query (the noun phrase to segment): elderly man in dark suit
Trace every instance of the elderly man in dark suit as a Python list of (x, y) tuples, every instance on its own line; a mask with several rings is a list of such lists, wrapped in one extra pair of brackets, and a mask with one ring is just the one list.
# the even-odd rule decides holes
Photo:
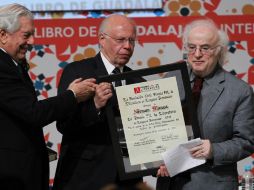
[(25, 55), (29, 45), (32, 45), (34, 41), (34, 29), (33, 16), (31, 12), (23, 6), (17, 4), (13, 4), (0, 7), (0, 101), (0, 189), (11, 190), (49, 190), (49, 162), (42, 128), (55, 120), (60, 120), (71, 114), (77, 107), (79, 102), (86, 100), (95, 92), (95, 79), (89, 79), (85, 81), (78, 79), (70, 83), (67, 89), (57, 96), (43, 100), (38, 101), (32, 82), (27, 72), (28, 65), (25, 59)]
[[(112, 84), (103, 82), (97, 85), (95, 96), (80, 104), (76, 113), (69, 117), (63, 122), (57, 122), (57, 128), (63, 134), (60, 157), (58, 163), (53, 190), (82, 190), (86, 189), (93, 190), (97, 190), (109, 184), (115, 183), (122, 188), (131, 188), (142, 179), (136, 179), (124, 181), (119, 181), (115, 160), (113, 154), (112, 145), (110, 136), (108, 123), (105, 115), (104, 108), (109, 99), (113, 98)], [(97, 78), (100, 76), (113, 74), (116, 69), (121, 72), (132, 70), (126, 66), (133, 53), (136, 39), (136, 26), (133, 20), (122, 15), (111, 15), (103, 20), (100, 26), (98, 36), (99, 40), (100, 52), (94, 57), (71, 63), (64, 70), (60, 82), (59, 89), (59, 93), (65, 90), (71, 81), (76, 77), (88, 78), (92, 77)], [(140, 78), (125, 79), (122, 83), (129, 84), (144, 81)]]
[[(225, 189), (230, 190), (234, 190), (238, 189), (238, 184), (237, 161), (251, 155), (254, 151), (254, 107), (253, 90), (248, 84), (225, 71), (221, 65), (225, 64), (228, 40), (227, 34), (219, 30), (212, 20), (204, 20), (196, 20), (186, 26), (183, 36), (183, 45), (190, 68), (190, 80), (195, 87), (195, 81), (203, 81), (203, 85), (200, 85), (201, 91), (199, 102), (197, 108), (197, 112), (202, 141), (202, 144), (189, 150), (194, 158), (206, 158), (206, 163), (202, 165), (189, 170), (170, 179), (169, 188), (162, 188), (162, 179), (160, 178), (157, 183), (158, 189), (187, 190), (221, 190)], [(168, 176), (168, 171), (162, 165), (158, 171), (158, 176)]]

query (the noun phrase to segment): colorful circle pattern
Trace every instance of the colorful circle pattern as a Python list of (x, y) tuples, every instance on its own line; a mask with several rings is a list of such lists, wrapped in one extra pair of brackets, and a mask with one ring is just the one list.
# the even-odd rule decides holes
[(200, 11), (202, 7), (201, 2), (197, 0), (170, 0), (166, 3), (165, 8), (169, 10), (164, 12), (168, 12), (168, 16), (201, 16)]

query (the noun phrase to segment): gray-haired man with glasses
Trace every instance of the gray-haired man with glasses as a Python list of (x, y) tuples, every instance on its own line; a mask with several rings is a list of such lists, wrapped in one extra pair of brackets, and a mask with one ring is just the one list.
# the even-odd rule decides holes
[[(191, 149), (190, 152), (193, 157), (199, 159), (199, 158), (206, 159), (206, 163), (182, 173), (170, 179), (169, 185), (165, 185), (165, 180), (159, 178), (157, 185), (157, 189), (162, 190), (220, 190), (225, 189), (230, 190), (234, 190), (238, 189), (238, 184), (237, 161), (251, 155), (254, 151), (254, 103), (253, 90), (248, 84), (225, 71), (222, 67), (226, 60), (228, 37), (223, 31), (219, 30), (212, 20), (204, 19), (206, 20), (197, 20), (192, 22), (185, 27), (183, 38), (183, 47), (184, 52), (187, 56), (187, 61), (190, 68), (190, 79), (193, 84), (196, 78), (201, 78), (203, 82), (197, 109), (198, 120), (201, 133), (202, 144)], [(158, 176), (166, 177), (170, 173), (163, 164), (158, 171)]]
[[(143, 179), (136, 179), (120, 181), (117, 171), (115, 160), (113, 153), (108, 124), (104, 109), (107, 102), (111, 105), (113, 101), (108, 100), (114, 96), (112, 84), (103, 82), (97, 85), (94, 96), (81, 104), (77, 111), (63, 122), (57, 122), (57, 128), (63, 135), (60, 156), (55, 177), (53, 190), (99, 190), (103, 187), (110, 184), (115, 183), (122, 189), (133, 189), (135, 185)], [(104, 75), (108, 75), (132, 70), (126, 66), (133, 53), (136, 39), (136, 26), (133, 20), (122, 15), (115, 14), (108, 17), (102, 21), (99, 29), (98, 36), (100, 52), (94, 57), (71, 63), (64, 69), (59, 86), (59, 93), (65, 90), (72, 79), (77, 77), (88, 78), (92, 77), (97, 78)], [(132, 78), (120, 82), (121, 85), (144, 81), (140, 78)]]

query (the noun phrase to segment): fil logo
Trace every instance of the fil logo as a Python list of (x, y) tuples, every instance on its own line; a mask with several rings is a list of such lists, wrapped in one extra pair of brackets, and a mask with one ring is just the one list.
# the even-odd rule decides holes
[(136, 94), (141, 93), (141, 88), (139, 87), (135, 87), (134, 90), (135, 95)]
[(159, 84), (153, 84), (149, 85), (142, 86), (136, 87), (134, 87), (134, 93), (137, 94), (145, 92), (148, 92), (154, 90), (152, 91), (157, 90), (161, 89), (160, 88)]

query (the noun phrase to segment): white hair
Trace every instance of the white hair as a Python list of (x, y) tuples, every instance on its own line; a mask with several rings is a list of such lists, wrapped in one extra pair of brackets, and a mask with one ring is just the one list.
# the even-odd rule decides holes
[(209, 19), (201, 19), (193, 21), (192, 22), (186, 25), (183, 32), (183, 36), (182, 40), (183, 44), (183, 49), (188, 43), (188, 38), (191, 30), (196, 27), (201, 26), (205, 26), (210, 28), (217, 32), (218, 38), (218, 45), (220, 45), (219, 51), (217, 52), (219, 57), (218, 61), (220, 65), (222, 65), (227, 62), (228, 52), (227, 47), (229, 42), (229, 38), (227, 34), (223, 31), (219, 29), (217, 25), (215, 24), (213, 20)]
[(33, 15), (32, 12), (25, 7), (19, 4), (14, 3), (14, 4), (5, 5), (0, 7), (0, 29), (4, 30), (7, 32), (12, 33), (17, 31), (20, 27), (20, 23), (19, 18), (24, 16), (25, 17), (29, 17), (27, 18), (33, 19)]

